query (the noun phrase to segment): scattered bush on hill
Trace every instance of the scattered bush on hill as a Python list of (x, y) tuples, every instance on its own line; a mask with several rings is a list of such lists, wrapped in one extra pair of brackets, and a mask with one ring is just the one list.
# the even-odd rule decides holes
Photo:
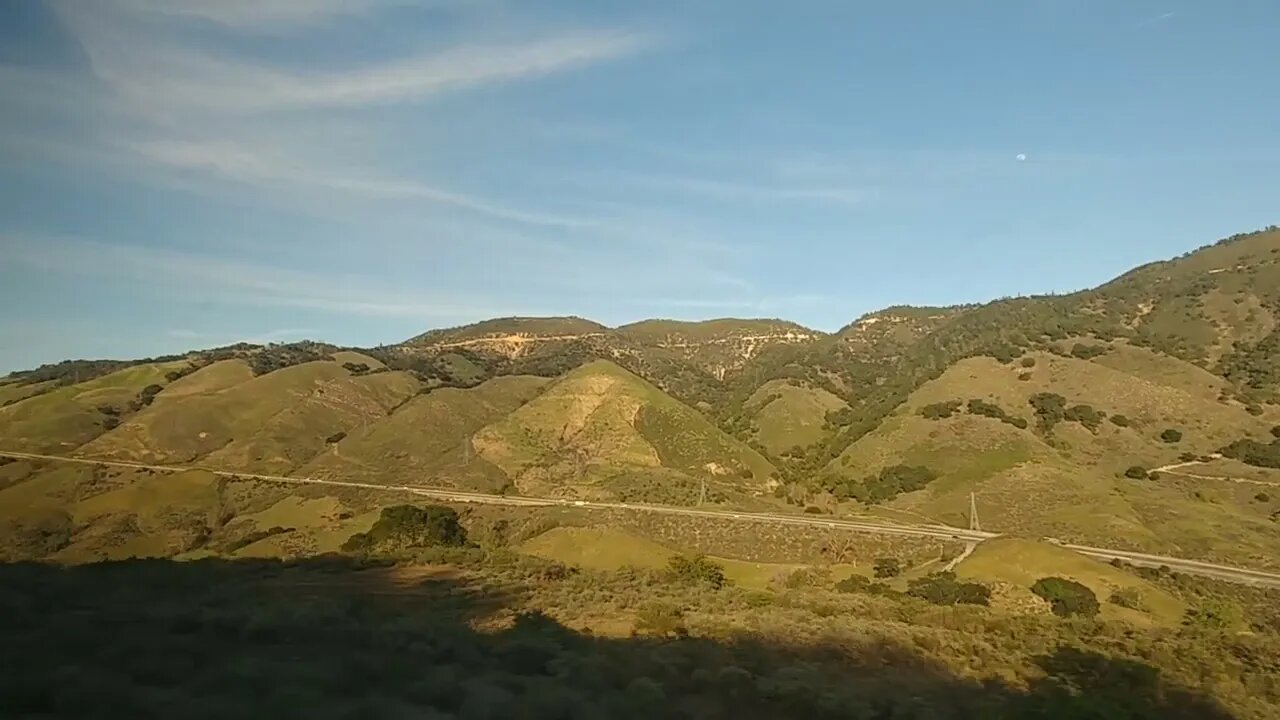
[(950, 401), (936, 403), (924, 406), (920, 411), (920, 415), (926, 419), (934, 420), (948, 418), (958, 412), (962, 404), (961, 400), (952, 400)]
[(1187, 609), (1183, 619), (1183, 625), (1191, 629), (1202, 631), (1217, 632), (1227, 631), (1243, 625), (1243, 613), (1240, 607), (1234, 603), (1226, 600), (1213, 598), (1204, 600), (1197, 605)]
[(1127, 416), (1120, 414), (1110, 416), (1109, 421), (1118, 427), (1129, 427), (1131, 423)]
[(1141, 466), (1136, 465), (1128, 467), (1124, 472), (1125, 477), (1133, 479), (1148, 479), (1149, 475), (1147, 470)]
[(345, 431), (338, 431), (329, 436), (325, 439), (325, 443), (330, 445), (335, 444), (343, 440), (347, 435)]
[(703, 584), (708, 585), (714, 589), (719, 589), (726, 584), (723, 568), (719, 565), (701, 555), (690, 557), (676, 555), (670, 559), (666, 572), (668, 577), (673, 581), (688, 584)]
[(1071, 353), (1072, 356), (1079, 359), (1088, 360), (1106, 354), (1110, 348), (1104, 345), (1087, 345), (1082, 343), (1078, 343), (1073, 346)]
[(888, 596), (896, 596), (900, 594), (883, 583), (874, 582), (862, 575), (852, 575), (834, 584), (834, 588), (837, 592), (846, 593), (857, 593)]
[(1023, 357), (1020, 362), (1020, 365), (1025, 368), (1033, 368), (1036, 364), (1036, 358), (1027, 356), (1029, 357)]
[(1028, 425), (1027, 421), (1023, 418), (1009, 415), (1005, 410), (996, 404), (975, 398), (968, 401), (967, 410), (971, 414), (994, 418), (1024, 430)]
[(1223, 448), (1219, 451), (1223, 456), (1234, 459), (1256, 467), (1275, 468), (1280, 468), (1280, 437), (1270, 443), (1264, 443), (1251, 439), (1244, 439), (1238, 440)]
[(1264, 492), (1260, 492), (1254, 496), (1254, 500), (1261, 503), (1266, 503), (1270, 501), (1271, 497), (1268, 493)]
[(1063, 420), (1066, 409), (1066, 398), (1056, 393), (1041, 392), (1029, 397), (1029, 403), (1035, 411), (1037, 419), (1037, 426), (1042, 432), (1047, 433), (1051, 432), (1054, 426)]
[(1161, 433), (1160, 438), (1163, 442), (1172, 444), (1180, 442), (1183, 436), (1180, 430), (1173, 428), (1168, 428)]
[(953, 605), (957, 604), (990, 605), (990, 589), (979, 583), (959, 582), (953, 572), (941, 572), (910, 581), (906, 595), (922, 599), (937, 605)]
[(1077, 422), (1084, 426), (1091, 432), (1096, 434), (1102, 423), (1105, 415), (1088, 405), (1078, 404), (1067, 409), (1063, 414), (1063, 419), (1067, 421)]
[(1074, 581), (1059, 577), (1046, 577), (1037, 581), (1031, 588), (1033, 593), (1050, 602), (1054, 614), (1064, 617), (1079, 615), (1091, 617), (1097, 614), (1100, 608), (1096, 595), (1088, 587)]
[(370, 372), (370, 366), (366, 363), (361, 363), (345, 362), (342, 367), (354, 376), (359, 376), (367, 374)]
[(873, 569), (875, 577), (882, 579), (896, 577), (901, 574), (902, 570), (900, 561), (897, 558), (889, 557), (876, 558)]

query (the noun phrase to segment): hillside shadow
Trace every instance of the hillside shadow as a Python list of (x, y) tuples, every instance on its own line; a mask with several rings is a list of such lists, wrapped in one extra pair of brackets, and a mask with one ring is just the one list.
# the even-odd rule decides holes
[(4, 646), (0, 683), (0, 716), (7, 718), (586, 718), (1099, 718), (1229, 720), (1233, 717), (1210, 698), (1167, 684), (1152, 666), (1064, 647), (1038, 659), (1047, 676), (1024, 688), (963, 678), (911, 649), (891, 644), (791, 646), (744, 638), (726, 641), (689, 638), (604, 638), (576, 632), (539, 613), (509, 614), (513, 596), (474, 587), (443, 569), (409, 573), (323, 557), (304, 561), (134, 561), (62, 568), (37, 564), (0, 565), (0, 633)]

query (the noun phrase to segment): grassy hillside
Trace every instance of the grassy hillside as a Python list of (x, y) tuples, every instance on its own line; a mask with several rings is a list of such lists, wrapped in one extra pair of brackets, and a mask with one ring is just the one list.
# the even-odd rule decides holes
[[(394, 372), (355, 375), (336, 361), (312, 361), (247, 379), (241, 370), (218, 362), (183, 379), (190, 385), (179, 389), (208, 388), (207, 392), (184, 392), (174, 398), (157, 397), (156, 402), (117, 428), (82, 448), (82, 453), (98, 457), (119, 458), (158, 463), (187, 463), (198, 461), (214, 468), (285, 474), (325, 450), (328, 439), (379, 420), (418, 391), (418, 382), (407, 374)], [(224, 387), (228, 381), (241, 380)]]
[(674, 400), (640, 378), (607, 361), (595, 361), (565, 375), (534, 400), (477, 433), (472, 441), (479, 455), (511, 477), (523, 493), (562, 492), (566, 484), (584, 489), (605, 490), (611, 481), (622, 480), (631, 485), (655, 478), (661, 483), (684, 478), (734, 479), (732, 484), (759, 485), (772, 473), (772, 467), (764, 457), (718, 430), (700, 414)]
[[(1007, 585), (1007, 591), (999, 595), (1001, 603), (1014, 607), (1041, 607), (1042, 612), (1048, 612), (1047, 605), (1031, 593), (1030, 588), (1040, 578), (1055, 576), (1079, 582), (1094, 592), (1101, 605), (1101, 616), (1105, 619), (1121, 620), (1141, 625), (1155, 624), (1176, 626), (1180, 623), (1188, 605), (1156, 585), (1128, 572), (1048, 543), (1016, 538), (1004, 538), (983, 543), (966, 559), (957, 565), (955, 572), (959, 578)], [(1136, 595), (1138, 608), (1124, 607), (1109, 600), (1117, 590), (1126, 590)]]
[[(1185, 555), (1274, 565), (1268, 556), (1280, 551), (1280, 537), (1263, 506), (1231, 483), (1209, 480), (1196, 483), (1159, 473), (1154, 481), (1123, 476), (1132, 465), (1148, 469), (1179, 462), (1180, 457), (1206, 455), (1233, 437), (1266, 435), (1269, 420), (1249, 414), (1238, 402), (1220, 399), (1221, 380), (1188, 363), (1122, 344), (1089, 361), (1039, 351), (1006, 366), (991, 358), (965, 359), (922, 387), (877, 428), (851, 445), (823, 474), (853, 482), (897, 463), (931, 468), (938, 476), (922, 490), (904, 494), (887, 505), (962, 526), (968, 522), (969, 493), (976, 493), (983, 528)], [(1045, 431), (1030, 400), (1040, 393), (1059, 393), (1068, 408), (1092, 408), (1077, 421), (1062, 419)], [(1006, 420), (971, 412), (969, 402), (975, 398), (1005, 414)], [(949, 404), (954, 408), (950, 417), (927, 417), (929, 410)], [(1182, 434), (1175, 443), (1164, 438), (1171, 428)]]
[(442, 388), (413, 398), (387, 417), (363, 427), (353, 429), (346, 437), (331, 446), (298, 471), (302, 475), (399, 485), (451, 486), (493, 492), (509, 484), (508, 477), (471, 447), (471, 436), (491, 423), (497, 422), (536, 396), (549, 381), (544, 378), (528, 376), (508, 376), (493, 379), (470, 389)]
[(791, 381), (775, 380), (762, 385), (747, 401), (745, 407), (750, 415), (751, 439), (759, 443), (771, 456), (778, 457), (797, 447), (804, 448), (819, 443), (828, 436), (827, 414), (848, 407), (844, 400), (827, 390), (808, 387)]
[(185, 362), (145, 364), (116, 371), (88, 381), (58, 387), (0, 408), (0, 442), (5, 448), (36, 452), (62, 452), (81, 445), (104, 433), (119, 417), (131, 414), (130, 404), (139, 399), (143, 390), (150, 386), (162, 387), (168, 382), (166, 374), (187, 366)]

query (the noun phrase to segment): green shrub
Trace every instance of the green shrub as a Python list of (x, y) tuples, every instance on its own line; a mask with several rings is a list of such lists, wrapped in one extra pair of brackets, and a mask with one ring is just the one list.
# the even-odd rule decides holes
[(1020, 381), (1028, 381), (1032, 379), (1032, 373), (1021, 373), (1016, 377)]
[(1261, 503), (1265, 503), (1270, 502), (1271, 498), (1269, 494), (1265, 492), (1261, 492), (1254, 495), (1254, 500)]
[(1026, 421), (1022, 418), (1011, 416), (1001, 407), (993, 403), (980, 399), (974, 399), (968, 400), (967, 409), (970, 414), (978, 415), (998, 419), (1003, 422), (1024, 429), (1027, 425)]
[(1066, 410), (1066, 398), (1055, 393), (1042, 392), (1031, 396), (1028, 401), (1035, 411), (1039, 429), (1043, 432), (1051, 432), (1053, 427), (1064, 418), (1064, 414)]
[(1244, 439), (1233, 442), (1219, 451), (1226, 457), (1231, 458), (1256, 467), (1280, 468), (1280, 439), (1273, 440), (1270, 444), (1250, 439)]
[(874, 574), (876, 578), (889, 578), (896, 577), (901, 574), (902, 570), (900, 561), (896, 558), (888, 557), (883, 557), (875, 559), (874, 568)]
[(1032, 587), (1032, 592), (1049, 602), (1055, 615), (1065, 617), (1079, 615), (1091, 617), (1097, 614), (1100, 608), (1096, 595), (1087, 587), (1074, 581), (1058, 577), (1048, 577), (1039, 579)]
[(1148, 471), (1141, 466), (1135, 465), (1128, 468), (1123, 472), (1125, 477), (1133, 479), (1148, 479)]
[(1063, 419), (1068, 421), (1077, 422), (1084, 426), (1092, 432), (1096, 433), (1101, 426), (1104, 416), (1089, 405), (1078, 404), (1067, 409), (1063, 414)]
[(1087, 345), (1080, 343), (1076, 343), (1071, 350), (1071, 355), (1077, 358), (1087, 360), (1107, 353), (1110, 349), (1106, 346), (1100, 345)]
[(1280, 424), (1272, 427), (1270, 431), (1273, 437), (1280, 439)]
[(1243, 613), (1239, 606), (1229, 601), (1217, 599), (1208, 599), (1195, 606), (1187, 609), (1182, 623), (1189, 628), (1204, 631), (1223, 631), (1230, 630), (1239, 626), (1243, 623)]
[(884, 583), (874, 582), (862, 575), (852, 575), (835, 584), (834, 589), (842, 593), (857, 593), (886, 596), (898, 596), (897, 592)]
[(1027, 356), (1029, 357), (1023, 357), (1020, 362), (1020, 365), (1025, 368), (1033, 368), (1036, 364), (1036, 358)]
[(920, 415), (926, 419), (934, 420), (948, 418), (957, 412), (962, 404), (960, 400), (953, 400), (927, 405), (921, 408)]
[(692, 584), (705, 584), (715, 589), (719, 589), (725, 585), (726, 581), (722, 567), (701, 555), (690, 557), (678, 555), (672, 557), (668, 563), (667, 572), (668, 577), (674, 581)]
[(1127, 416), (1120, 414), (1111, 415), (1109, 419), (1111, 423), (1119, 427), (1129, 427), (1131, 423)]
[(1160, 438), (1163, 442), (1170, 443), (1175, 443), (1180, 442), (1183, 436), (1181, 431), (1174, 428), (1168, 428), (1161, 433)]
[(345, 439), (346, 435), (346, 431), (339, 431), (325, 438), (325, 444), (335, 444)]
[(954, 573), (948, 572), (940, 572), (909, 582), (907, 595), (939, 605), (971, 604), (976, 605), (990, 605), (990, 589), (980, 583), (958, 582)]

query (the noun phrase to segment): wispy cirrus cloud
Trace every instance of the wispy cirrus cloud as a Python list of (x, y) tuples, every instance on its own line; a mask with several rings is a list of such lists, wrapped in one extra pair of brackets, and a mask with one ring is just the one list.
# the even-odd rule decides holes
[(437, 295), (388, 288), (386, 282), (375, 277), (331, 272), (313, 272), (172, 249), (110, 243), (74, 238), (33, 238), (2, 236), (7, 263), (46, 273), (68, 274), (128, 283), (138, 288), (150, 288), (162, 296), (179, 292), (185, 299), (241, 305), (306, 309), (356, 316), (435, 318), (482, 317), (514, 313), (515, 308), (489, 304), (478, 300), (472, 305), (455, 292)]
[(212, 2), (205, 0), (116, 0), (118, 8), (139, 14), (187, 20), (195, 19), (245, 31), (277, 30), (310, 26), (337, 18), (359, 15), (388, 7), (426, 4), (419, 0), (218, 0)]
[[(498, 41), (481, 39), (344, 69), (309, 71), (249, 62), (184, 43), (181, 36), (142, 22), (146, 16), (130, 3), (60, 3), (58, 13), (83, 47), (95, 75), (137, 111), (152, 114), (196, 113), (249, 114), (300, 109), (355, 107), (415, 101), (487, 85), (532, 79), (629, 56), (652, 44), (653, 38), (645, 33), (612, 29), (556, 31), (522, 40)], [(302, 14), (307, 7), (290, 3), (283, 6)], [(187, 15), (199, 16), (189, 4)]]
[[(236, 182), (254, 191), (251, 200), (293, 206), (299, 190), (316, 198), (308, 208), (347, 205), (352, 197), (399, 202), (407, 208), (419, 206), (434, 217), (445, 211), (516, 224), (563, 229), (590, 227), (595, 221), (432, 182), (430, 156), (413, 176), (391, 169), (397, 132), (429, 144), (422, 128), (404, 124), (356, 132), (359, 112), (397, 104), (411, 104), (490, 85), (528, 81), (623, 58), (649, 47), (652, 35), (623, 28), (553, 28), (501, 40), (480, 36), (422, 43), (419, 50), (383, 58), (325, 65), (325, 70), (289, 66), (237, 52), (223, 44), (196, 41), (188, 31), (193, 23), (214, 23), (240, 36), (268, 26), (307, 29), (354, 13), (375, 16), (388, 8), (425, 3), (396, 0), (229, 0), (212, 4), (190, 0), (104, 0), (88, 3), (54, 0), (50, 6), (83, 50), (89, 76), (48, 68), (0, 66), (0, 86), (14, 105), (29, 113), (98, 118), (87, 135), (29, 146), (73, 147), (82, 160), (183, 172), (169, 178), (178, 189), (200, 190), (200, 181)], [(345, 128), (334, 131), (334, 112), (344, 112)], [(40, 133), (42, 122), (13, 134)], [(95, 133), (104, 139), (94, 148), (85, 143)], [(456, 10), (463, 2), (429, 2)]]
[(287, 157), (277, 149), (267, 150), (264, 146), (227, 141), (190, 141), (154, 140), (134, 143), (127, 147), (149, 162), (174, 168), (202, 171), (229, 180), (269, 189), (284, 184), (301, 188), (389, 200), (414, 200), (445, 206), (496, 219), (531, 225), (564, 228), (583, 228), (595, 225), (597, 221), (515, 209), (489, 199), (434, 187), (414, 180), (390, 179), (371, 174), (362, 175), (342, 167), (329, 168), (313, 165), (310, 160)]

